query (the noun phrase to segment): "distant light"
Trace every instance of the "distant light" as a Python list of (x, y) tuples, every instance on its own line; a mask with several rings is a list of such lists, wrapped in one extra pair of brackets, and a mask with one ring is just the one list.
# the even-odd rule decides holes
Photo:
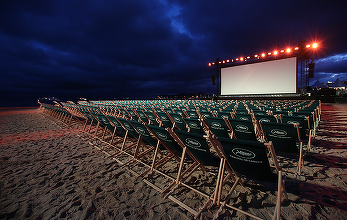
[(278, 51), (274, 51), (274, 55), (277, 55), (278, 53)]
[(240, 59), (238, 58), (234, 59), (237, 61)]
[(286, 50), (287, 53), (290, 53), (291, 51), (290, 47), (289, 49), (288, 47)]
[(213, 65), (215, 65), (214, 61), (212, 64)]
[(234, 62), (234, 59), (232, 59), (232, 62)]
[(225, 61), (223, 59), (223, 64), (225, 64)]
[(265, 57), (265, 53), (261, 53), (263, 54), (260, 56)]
[(240, 61), (243, 61), (245, 59), (242, 57), (241, 56)]
[(271, 55), (271, 52), (268, 52), (268, 55)]
[(259, 56), (257, 55), (253, 56), (256, 58)]
[(295, 47), (294, 50), (299, 50), (299, 47)]
[(312, 46), (310, 45), (306, 45), (306, 48), (310, 48)]
[(207, 65), (212, 66), (212, 64), (210, 63)]
[(284, 53), (284, 50), (279, 51), (282, 53)]
[(230, 62), (229, 58), (227, 61), (226, 59), (226, 62)]
[(223, 62), (219, 61), (219, 65), (220, 64)]
[(318, 46), (317, 42), (316, 44), (315, 42), (312, 46), (313, 48), (317, 48)]
[(247, 59), (250, 59), (250, 56), (247, 56)]

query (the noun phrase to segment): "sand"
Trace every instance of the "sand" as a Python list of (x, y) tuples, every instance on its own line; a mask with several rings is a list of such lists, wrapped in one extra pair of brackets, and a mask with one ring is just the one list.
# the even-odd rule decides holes
[[(0, 109), (0, 219), (192, 219), (193, 215), (148, 185), (135, 173), (98, 149), (105, 149), (100, 142), (90, 139), (75, 126), (67, 127), (60, 122), (49, 117), (36, 107), (35, 108)], [(322, 104), (322, 118), (316, 136), (312, 142), (313, 150), (306, 155), (301, 177), (295, 179), (288, 176), (286, 187), (290, 201), (282, 204), (281, 219), (347, 219), (347, 105), (339, 104)], [(265, 195), (250, 191), (252, 195), (239, 202), (245, 205), (245, 210), (258, 214), (263, 218), (270, 219), (273, 209), (269, 202), (275, 197), (271, 192)], [(230, 210), (224, 211), (219, 219), (247, 219), (244, 215)], [(190, 207), (200, 207), (201, 201), (192, 197)], [(176, 195), (191, 196), (183, 190), (178, 189)], [(204, 219), (211, 219), (211, 214), (205, 213), (199, 218)]]

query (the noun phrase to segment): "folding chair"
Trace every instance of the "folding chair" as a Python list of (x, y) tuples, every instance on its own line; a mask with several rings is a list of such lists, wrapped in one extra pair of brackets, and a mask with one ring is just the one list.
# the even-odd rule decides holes
[(247, 120), (245, 121), (249, 120), (253, 120), (253, 116), (251, 114), (245, 113), (236, 113), (235, 115), (234, 113), (234, 118), (236, 119), (243, 120)]
[(199, 114), (195, 111), (197, 110), (185, 110), (182, 112), (184, 112), (187, 118), (193, 118), (198, 119), (199, 118)]
[(165, 112), (157, 112), (158, 117), (160, 121), (159, 124), (160, 127), (171, 128), (173, 127), (173, 123), (170, 119), (167, 113)]
[(203, 119), (203, 124), (205, 128), (209, 130), (218, 137), (221, 137), (230, 138), (231, 128), (229, 124), (228, 125), (224, 119), (225, 118), (213, 117), (206, 117), (204, 121)]
[(200, 134), (204, 134), (202, 135), (206, 134), (206, 133), (203, 126), (201, 121), (198, 119), (190, 118), (186, 118), (184, 119), (188, 127), (188, 132), (189, 132)]
[[(304, 164), (303, 157), (303, 144), (300, 137), (300, 133), (298, 124), (288, 124), (280, 123), (263, 122), (261, 125), (263, 131), (267, 142), (272, 141), (274, 148), (277, 152), (281, 153), (281, 156), (288, 157), (291, 155), (298, 155), (297, 169), (294, 175), (301, 175), (301, 169)], [(293, 172), (288, 170), (286, 171)], [(298, 141), (298, 146), (297, 144)]]
[[(288, 199), (284, 186), (284, 182), (282, 178), (282, 172), (277, 162), (276, 155), (271, 142), (267, 143), (264, 143), (253, 141), (240, 140), (224, 138), (219, 138), (211, 137), (210, 141), (216, 148), (220, 148), (220, 150), (230, 166), (236, 173), (244, 178), (262, 182), (277, 183), (277, 197), (276, 206), (273, 217), (275, 219), (280, 219), (281, 199), (283, 192), (286, 200)], [(238, 185), (246, 187), (240, 184), (240, 176), (235, 182), (224, 200), (214, 218), (217, 219), (223, 208), (227, 207), (259, 220), (260, 218), (254, 215), (236, 207), (229, 203), (230, 198)], [(268, 152), (269, 152), (275, 167), (275, 171), (270, 165), (270, 162), (268, 156)]]
[[(171, 135), (175, 140), (183, 149), (183, 151), (187, 152), (191, 158), (196, 158), (197, 162), (198, 161), (203, 172), (207, 172), (208, 171), (207, 167), (214, 167), (218, 169), (216, 173), (216, 181), (214, 189), (212, 194), (208, 195), (207, 193), (200, 190), (190, 185), (184, 183), (184, 186), (196, 192), (207, 199), (202, 209), (206, 208), (212, 200), (214, 204), (220, 204), (220, 194), (221, 188), (225, 181), (230, 178), (234, 179), (234, 175), (232, 170), (229, 166), (225, 165), (225, 161), (223, 157), (221, 152), (217, 151), (216, 152), (217, 155), (212, 154), (210, 150), (210, 146), (205, 137), (202, 135), (184, 131), (167, 129)], [(197, 218), (201, 214), (201, 210), (198, 212), (193, 212)], [(224, 178), (224, 173), (225, 169), (228, 173)], [(170, 192), (173, 193), (173, 191)]]
[(177, 113), (167, 113), (167, 115), (171, 121), (173, 125), (173, 127), (174, 127), (180, 130), (187, 131), (187, 125), (181, 114)]
[(159, 126), (159, 125), (156, 114), (151, 111), (143, 111), (143, 113), (147, 116), (149, 123), (147, 124), (153, 124), (151, 125)]
[(262, 139), (259, 134), (260, 133), (256, 134), (255, 129), (255, 127), (252, 121), (251, 120), (247, 120), (235, 119), (230, 118), (228, 121), (229, 122), (232, 129), (232, 137), (235, 137), (236, 139), (254, 141), (262, 141)]
[(300, 132), (300, 136), (301, 140), (307, 142), (307, 147), (309, 151), (311, 148), (311, 141), (313, 134), (313, 130), (310, 130), (309, 127), (309, 121), (308, 117), (292, 116), (282, 116), (282, 123), (293, 124), (298, 124)]
[[(175, 140), (170, 133), (171, 129), (150, 125), (144, 125), (148, 130), (158, 141), (156, 150), (155, 155), (153, 159), (152, 165), (149, 171), (153, 171), (158, 172), (168, 178), (172, 180), (171, 184), (163, 189), (159, 189), (152, 184), (148, 184), (155, 188), (162, 193), (165, 193), (169, 191), (176, 185), (177, 185), (186, 178), (190, 176), (192, 172), (199, 168), (200, 164), (196, 158), (188, 151), (182, 148)], [(179, 163), (179, 167), (175, 176), (170, 175), (161, 170), (164, 164), (170, 160), (173, 158)], [(158, 160), (157, 153), (161, 145), (163, 147), (170, 153), (165, 156), (162, 159)], [(186, 155), (193, 161), (189, 164), (185, 164)], [(183, 168), (186, 167), (186, 169)]]

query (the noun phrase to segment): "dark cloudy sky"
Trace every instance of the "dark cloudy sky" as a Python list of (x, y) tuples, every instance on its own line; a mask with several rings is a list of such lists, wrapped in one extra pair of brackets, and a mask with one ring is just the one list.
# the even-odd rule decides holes
[(207, 65), (218, 57), (224, 59), (252, 55), (256, 53), (271, 51), (297, 45), (302, 39), (307, 42), (318, 41), (320, 46), (314, 56), (316, 64), (315, 78), (310, 81), (311, 85), (318, 79), (322, 82), (347, 79), (347, 6), (344, 0), (336, 1), (268, 0), (270, 1), (210, 0), (189, 1), (184, 0), (22, 0), (1, 0), (0, 8), (0, 106), (27, 105), (35, 105), (37, 97), (56, 96), (63, 100), (83, 97), (95, 99), (152, 98), (163, 93), (170, 94), (198, 92), (215, 93), (216, 89), (211, 82), (211, 76), (214, 70)]

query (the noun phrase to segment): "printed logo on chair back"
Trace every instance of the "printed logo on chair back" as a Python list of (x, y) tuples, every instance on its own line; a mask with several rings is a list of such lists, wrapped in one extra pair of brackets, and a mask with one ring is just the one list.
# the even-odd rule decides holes
[(266, 118), (262, 118), (261, 117), (260, 122), (270, 122), (270, 120)]
[(136, 127), (137, 131), (143, 136), (149, 136), (145, 130), (141, 127)]
[(247, 132), (249, 128), (247, 126), (243, 125), (236, 125), (236, 129), (234, 130), (237, 130), (239, 132)]
[(223, 126), (218, 122), (212, 122), (211, 124), (211, 128), (214, 129), (220, 130), (224, 130)]
[(197, 117), (197, 114), (192, 112), (189, 112), (189, 116), (192, 117)]
[(165, 141), (167, 141), (171, 142), (171, 139), (168, 139), (167, 135), (161, 132), (156, 132), (156, 135), (161, 139)]
[(131, 126), (132, 125), (127, 124), (129, 123), (124, 123), (124, 125), (126, 128), (127, 129), (132, 131), (133, 130)]
[(182, 123), (181, 119), (179, 117), (175, 117), (174, 115), (173, 120), (177, 123)]
[(189, 125), (189, 127), (196, 129), (200, 128), (199, 127), (198, 124), (194, 122), (190, 122)]
[(239, 117), (240, 120), (250, 120), (246, 117), (240, 116), (242, 117)]
[(206, 152), (206, 150), (202, 148), (201, 149), (201, 145), (200, 142), (194, 139), (190, 138), (186, 138), (185, 141), (185, 142), (187, 146), (197, 150)]
[(287, 134), (288, 133), (284, 130), (278, 129), (272, 129), (271, 132), (271, 136), (273, 136), (279, 138), (285, 137)]
[(287, 121), (288, 124), (301, 124), (299, 122), (291, 120)]
[(234, 148), (232, 151), (233, 154), (237, 157), (244, 159), (252, 159), (256, 156), (255, 153), (249, 150), (240, 148)]
[(162, 115), (161, 117), (160, 115), (161, 120), (164, 121), (168, 121), (168, 118), (167, 117)]

